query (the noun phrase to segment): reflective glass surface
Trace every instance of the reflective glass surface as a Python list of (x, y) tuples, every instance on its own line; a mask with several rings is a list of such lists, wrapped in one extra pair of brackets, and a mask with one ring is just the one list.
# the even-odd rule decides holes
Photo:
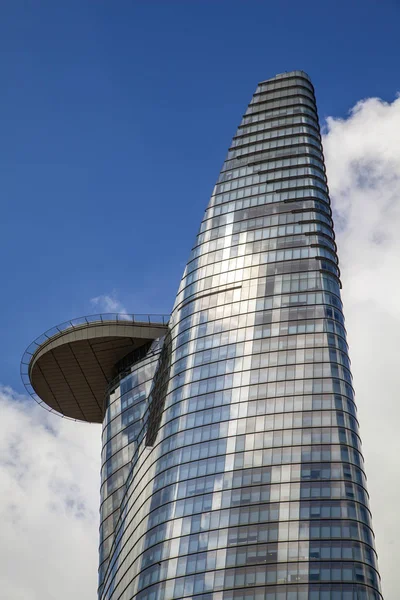
[(297, 70), (259, 84), (233, 140), (203, 220), (179, 288), (166, 337), (154, 343), (109, 390), (103, 434), (99, 592), (100, 600), (174, 600), (194, 598), (207, 600), (382, 600), (340, 293), (340, 274), (313, 87), (307, 74)]

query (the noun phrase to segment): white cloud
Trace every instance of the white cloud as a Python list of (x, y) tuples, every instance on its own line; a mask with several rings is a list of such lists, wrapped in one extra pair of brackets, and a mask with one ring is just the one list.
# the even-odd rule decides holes
[(0, 562), (1, 598), (9, 600), (85, 600), (96, 597), (98, 559), (97, 555), (99, 518), (98, 513), (99, 493), (100, 445), (101, 427), (72, 422), (49, 413), (26, 397), (18, 396), (9, 388), (0, 387), (1, 432), (0, 437), (0, 505), (1, 529)]
[(400, 521), (398, 517), (400, 437), (399, 433), (400, 413), (399, 393), (400, 385), (400, 353), (399, 349), (400, 329), (400, 147), (398, 139), (400, 128), (400, 98), (389, 104), (375, 98), (360, 101), (345, 120), (329, 118), (323, 142), (337, 234), (338, 249), (342, 274), (344, 307), (356, 393), (366, 466), (385, 600), (396, 600), (398, 596), (397, 565), (399, 557)]
[(115, 290), (111, 294), (102, 295), (95, 297), (90, 300), (91, 304), (98, 310), (105, 313), (110, 313), (127, 314), (127, 310), (123, 305), (117, 298), (117, 294)]

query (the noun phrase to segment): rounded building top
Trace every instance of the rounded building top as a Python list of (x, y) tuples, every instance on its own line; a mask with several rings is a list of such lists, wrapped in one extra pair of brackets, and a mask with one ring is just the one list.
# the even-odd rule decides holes
[(28, 392), (41, 406), (64, 417), (82, 421), (101, 423), (104, 415), (104, 398), (106, 386), (116, 376), (116, 364), (131, 352), (166, 334), (168, 327), (169, 316), (154, 315), (99, 314), (68, 321), (48, 331), (34, 341), (24, 353), (21, 364), (21, 378)]
[(265, 83), (274, 82), (278, 80), (283, 79), (297, 77), (301, 77), (311, 82), (311, 78), (310, 77), (305, 71), (301, 70), (293, 70), (277, 74), (273, 77), (263, 81), (258, 84)]

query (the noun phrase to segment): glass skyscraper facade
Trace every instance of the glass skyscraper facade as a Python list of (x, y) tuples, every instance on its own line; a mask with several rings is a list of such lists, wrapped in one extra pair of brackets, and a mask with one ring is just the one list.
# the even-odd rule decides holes
[(99, 600), (382, 600), (340, 293), (340, 276), (313, 84), (303, 71), (292, 71), (259, 84), (236, 133), (207, 208), (179, 288), (168, 326), (139, 346), (120, 362), (108, 382), (103, 418), (99, 591)]

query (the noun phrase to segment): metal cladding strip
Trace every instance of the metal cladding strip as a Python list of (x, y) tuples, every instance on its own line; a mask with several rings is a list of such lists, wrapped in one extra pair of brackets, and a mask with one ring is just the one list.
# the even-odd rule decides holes
[(179, 288), (166, 338), (132, 366), (130, 373), (109, 389), (103, 431), (103, 451), (99, 591), (99, 600), (328, 600), (382, 600), (381, 594), (341, 302), (339, 270), (314, 92), (310, 79), (303, 71), (292, 71), (259, 84), (238, 129), (212, 195)]

